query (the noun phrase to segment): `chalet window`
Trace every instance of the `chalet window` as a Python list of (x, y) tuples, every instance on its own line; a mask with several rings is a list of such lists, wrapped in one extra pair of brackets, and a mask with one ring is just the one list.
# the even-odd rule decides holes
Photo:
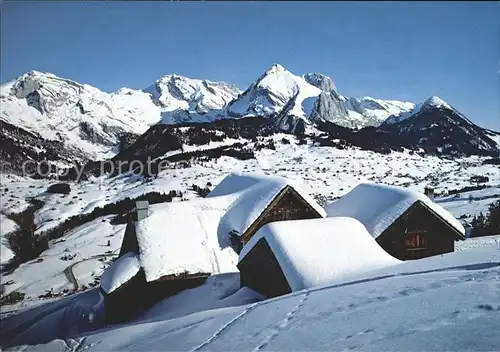
[(292, 220), (296, 218), (296, 214), (298, 214), (302, 211), (300, 209), (292, 208), (280, 208), (275, 210), (271, 218), (275, 221)]
[(425, 235), (427, 231), (423, 230), (417, 230), (415, 231), (411, 231), (406, 233), (405, 245), (406, 249), (411, 250), (418, 250), (427, 249), (428, 243), (428, 241)]

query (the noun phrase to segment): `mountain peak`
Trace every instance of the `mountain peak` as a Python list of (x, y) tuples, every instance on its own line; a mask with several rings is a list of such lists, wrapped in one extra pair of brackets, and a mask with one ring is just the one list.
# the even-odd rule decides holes
[(286, 68), (283, 66), (277, 63), (274, 63), (271, 67), (271, 68), (266, 71), (266, 74), (272, 74), (286, 71)]
[(450, 105), (444, 101), (444, 100), (437, 96), (432, 96), (427, 99), (426, 99), (422, 105), (422, 107), (427, 107), (442, 108), (451, 109)]
[(171, 74), (172, 73), (168, 73), (161, 76), (157, 81), (158, 82), (166, 82), (174, 80), (188, 80), (188, 78), (184, 76), (179, 75), (175, 73)]
[(19, 77), (19, 79), (25, 78), (25, 77), (29, 76), (33, 77), (34, 76), (46, 76), (55, 77), (55, 75), (51, 73), (47, 72), (43, 72), (35, 70), (31, 70), (26, 72)]

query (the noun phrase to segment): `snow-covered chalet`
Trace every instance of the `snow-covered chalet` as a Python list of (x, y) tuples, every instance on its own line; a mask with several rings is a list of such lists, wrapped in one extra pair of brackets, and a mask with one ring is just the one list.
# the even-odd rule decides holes
[(240, 254), (238, 266), (240, 273), (241, 286), (247, 286), (269, 298), (279, 296), (293, 292), (318, 286), (324, 286), (364, 271), (374, 270), (400, 263), (400, 261), (394, 258), (382, 249), (358, 220), (346, 217), (337, 217), (291, 221), (281, 221), (270, 223), (260, 228), (257, 232), (245, 246)]
[[(187, 201), (157, 204), (136, 211), (127, 224), (118, 260), (107, 271), (111, 272), (106, 277), (107, 283), (101, 284), (101, 290), (110, 303), (108, 311), (109, 321), (123, 321), (131, 315), (120, 312), (120, 297), (141, 302), (140, 306), (148, 306), (158, 300), (172, 295), (184, 289), (197, 286), (203, 283), (210, 274), (237, 271), (238, 255), (242, 248), (263, 225), (274, 221), (324, 218), (327, 212), (295, 183), (282, 177), (251, 173), (233, 173), (226, 177), (204, 198)], [(130, 305), (123, 309), (141, 309)], [(122, 266), (126, 269), (116, 270), (115, 266)]]
[(403, 260), (417, 259), (441, 254), (454, 251), (454, 240), (465, 240), (465, 230), (458, 220), (451, 214), (424, 194), (402, 187), (367, 183), (358, 185), (341, 198), (325, 206), (328, 217), (351, 217), (360, 221), (382, 248), (394, 257)]

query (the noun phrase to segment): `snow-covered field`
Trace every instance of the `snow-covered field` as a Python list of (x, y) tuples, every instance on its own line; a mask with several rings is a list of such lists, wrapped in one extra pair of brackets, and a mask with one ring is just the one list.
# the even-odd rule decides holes
[(2, 348), (9, 350), (50, 351), (58, 350), (91, 351), (171, 350), (177, 351), (220, 350), (256, 351), (265, 350), (399, 350), (441, 351), (446, 350), (497, 350), (500, 343), (498, 328), (500, 321), (500, 289), (499, 285), (500, 251), (497, 246), (488, 246), (400, 264), (350, 277), (324, 287), (318, 287), (267, 300), (247, 288), (237, 290), (237, 274), (212, 277), (201, 287), (185, 291), (158, 304), (130, 323), (101, 328), (97, 289), (21, 312), (2, 321)]
[(61, 238), (52, 242), (51, 246), (36, 259), (22, 264), (11, 273), (2, 275), (2, 284), (9, 283), (3, 286), (3, 294), (8, 294), (14, 291), (24, 292), (26, 296), (23, 302), (17, 306), (9, 307), (2, 307), (3, 311), (19, 307), (31, 306), (40, 303), (39, 296), (44, 294), (48, 291), (52, 290), (54, 294), (59, 293), (66, 289), (69, 294), (75, 287), (72, 276), (79, 287), (93, 283), (95, 278), (99, 278), (110, 259), (116, 256), (121, 245), (125, 225), (111, 225), (109, 221), (111, 216), (100, 218), (74, 229)]
[(455, 251), (463, 251), (474, 248), (485, 247), (496, 247), (500, 252), (500, 234), (495, 236), (489, 236), (473, 238), (470, 238), (464, 241), (460, 241), (455, 243)]
[[(67, 195), (46, 193), (47, 187), (55, 181), (29, 179), (11, 175), (2, 175), (0, 189), (0, 203), (2, 246), (2, 261), (9, 250), (5, 236), (15, 228), (15, 224), (9, 221), (4, 214), (16, 213), (25, 209), (29, 204), (26, 197), (35, 197), (45, 202), (44, 206), (35, 213), (36, 234), (50, 229), (72, 216), (91, 212), (95, 208), (129, 197), (133, 198), (151, 191), (167, 193), (172, 190), (182, 191), (184, 200), (198, 197), (191, 189), (192, 183), (202, 187), (209, 182), (216, 186), (229, 172), (261, 171), (293, 179), (322, 204), (327, 201), (343, 195), (361, 182), (377, 182), (406, 186), (421, 192), (426, 184), (433, 183), (437, 192), (470, 186), (470, 177), (474, 175), (489, 176), (488, 187), (482, 190), (441, 197), (435, 200), (457, 218), (464, 216), (462, 222), (469, 221), (480, 212), (486, 213), (489, 205), (500, 198), (500, 174), (497, 165), (482, 165), (482, 159), (477, 157), (452, 160), (394, 152), (388, 155), (354, 149), (340, 150), (332, 148), (297, 144), (291, 135), (279, 134), (274, 137), (277, 147), (276, 151), (264, 149), (256, 152), (256, 159), (242, 161), (227, 157), (201, 163), (194, 163), (188, 168), (169, 169), (162, 171), (157, 179), (147, 183), (140, 176), (122, 175), (117, 177), (95, 179), (71, 184), (71, 192)], [(4, 294), (17, 290), (26, 294), (24, 301), (17, 306), (2, 307), (2, 311), (31, 306), (42, 302), (37, 298), (52, 288), (54, 294), (74, 287), (67, 276), (69, 265), (80, 263), (71, 269), (78, 277), (78, 286), (91, 284), (99, 276), (109, 259), (116, 255), (122, 240), (124, 225), (111, 225), (110, 216), (100, 218), (76, 228), (50, 244), (50, 248), (41, 254), (40, 259), (25, 263), (11, 273), (2, 275), (2, 283), (10, 283), (2, 287)], [(455, 244), (457, 250), (469, 244), (471, 240)], [(283, 144), (279, 141), (285, 136), (292, 144)]]

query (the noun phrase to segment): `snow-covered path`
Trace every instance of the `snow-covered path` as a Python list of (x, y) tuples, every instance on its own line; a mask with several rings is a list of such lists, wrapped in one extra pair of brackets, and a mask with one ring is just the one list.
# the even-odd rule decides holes
[[(78, 350), (95, 351), (167, 350), (184, 351), (233, 350), (257, 351), (264, 350), (438, 350), (497, 350), (500, 345), (500, 335), (497, 328), (500, 324), (500, 251), (494, 245), (401, 264), (394, 267), (378, 270), (329, 287), (321, 287), (243, 306), (203, 311), (178, 318), (168, 320), (158, 316), (149, 320), (138, 321), (71, 337), (76, 341), (82, 341)], [(42, 351), (67, 350), (64, 340), (55, 340), (45, 345), (23, 346), (20, 339), (14, 348)]]

